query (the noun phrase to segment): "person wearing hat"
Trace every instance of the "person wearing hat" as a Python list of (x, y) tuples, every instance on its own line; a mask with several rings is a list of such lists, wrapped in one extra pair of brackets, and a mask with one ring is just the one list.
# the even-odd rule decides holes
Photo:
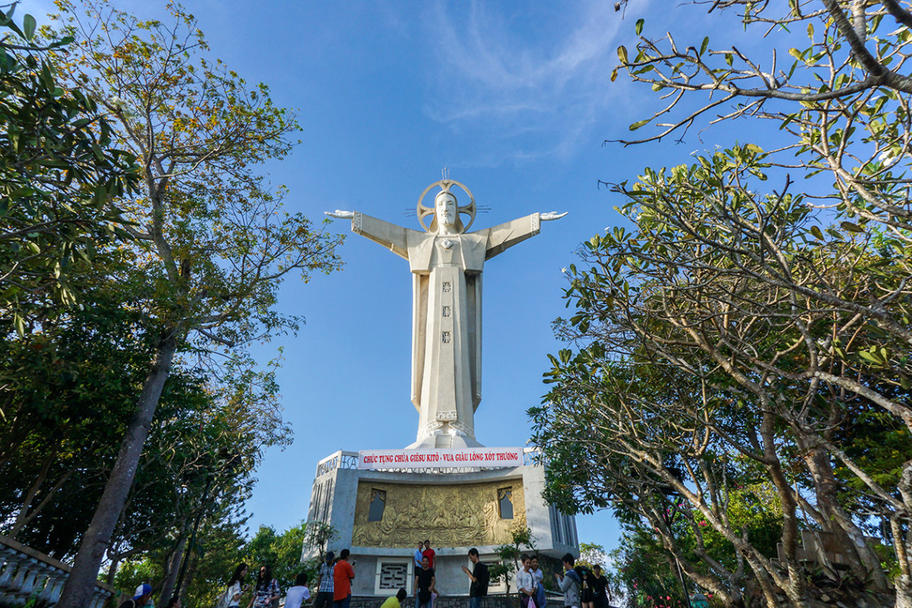
[(141, 583), (136, 589), (133, 598), (126, 600), (120, 604), (119, 608), (139, 608), (153, 605), (151, 594), (152, 594), (152, 588), (150, 584), (146, 583)]

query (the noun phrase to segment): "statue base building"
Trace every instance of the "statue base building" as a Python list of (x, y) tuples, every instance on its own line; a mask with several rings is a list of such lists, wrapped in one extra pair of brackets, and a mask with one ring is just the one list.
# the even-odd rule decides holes
[[(575, 520), (547, 504), (541, 496), (545, 486), (544, 467), (532, 461), (532, 450), (520, 448), (482, 448), (474, 449), (400, 450), (334, 453), (318, 463), (307, 521), (330, 524), (337, 534), (328, 542), (327, 550), (350, 549), (355, 573), (352, 590), (354, 596), (390, 596), (403, 586), (412, 597), (415, 573), (414, 555), (418, 542), (429, 539), (436, 555), (437, 590), (444, 595), (468, 595), (469, 581), (461, 567), (472, 567), (466, 554), (471, 547), (477, 548), (482, 562), (490, 564), (500, 561), (495, 548), (512, 542), (512, 530), (529, 527), (537, 553), (557, 559), (568, 552), (579, 555)], [(304, 557), (312, 557), (317, 551), (309, 548)], [(493, 584), (488, 592), (496, 593), (499, 587)]]
[[(415, 573), (414, 554), (418, 543), (428, 538), (435, 552), (436, 589), (443, 595), (467, 595), (470, 581), (461, 568), (469, 565), (467, 550), (477, 548), (483, 563), (497, 562), (496, 547), (512, 543), (512, 530), (530, 528), (536, 551), (553, 559), (578, 549), (575, 521), (546, 504), (542, 496), (545, 485), (544, 467), (533, 462), (530, 451), (519, 448), (483, 448), (475, 436), (474, 415), (481, 401), (482, 274), (487, 261), (541, 232), (541, 223), (561, 219), (566, 213), (537, 212), (485, 229), (470, 231), (478, 211), (471, 191), (444, 173), (443, 178), (427, 187), (418, 198), (415, 212), (422, 231), (399, 226), (359, 211), (335, 210), (326, 215), (351, 221), (351, 232), (375, 242), (407, 262), (412, 281), (412, 344), (410, 400), (418, 412), (417, 441), (404, 450), (337, 452), (319, 461), (307, 521), (330, 524), (336, 532), (327, 549), (350, 549), (355, 576), (351, 593), (356, 596), (392, 595), (403, 586), (413, 597)], [(425, 197), (437, 187), (433, 206), (424, 205)], [(461, 204), (456, 196), (457, 188), (465, 193)]]

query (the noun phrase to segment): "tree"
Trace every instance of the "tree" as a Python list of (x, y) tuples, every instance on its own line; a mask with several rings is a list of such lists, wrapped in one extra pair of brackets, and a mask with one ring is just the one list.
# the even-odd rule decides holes
[(73, 40), (63, 36), (40, 43), (36, 36), (36, 19), (26, 14), (21, 27), (12, 20), (15, 2), (6, 14), (0, 13), (0, 127), (0, 304), (0, 330), (24, 334), (30, 324), (76, 302), (79, 268), (85, 268), (96, 253), (128, 236), (114, 199), (134, 192), (140, 175), (133, 156), (113, 146), (112, 128), (95, 101), (77, 86), (64, 86), (51, 53), (61, 53)]
[(534, 538), (529, 527), (514, 527), (511, 531), (511, 544), (500, 545), (495, 550), (501, 561), (490, 565), (489, 572), (490, 580), (494, 582), (504, 582), (506, 586), (506, 594), (509, 595), (511, 583), (521, 567), (520, 560), (524, 547), (531, 552), (535, 552)]
[(61, 1), (62, 29), (76, 38), (75, 46), (61, 70), (103, 104), (113, 122), (115, 142), (131, 152), (141, 166), (143, 190), (138, 196), (121, 199), (120, 204), (132, 226), (137, 264), (135, 276), (146, 281), (145, 315), (159, 327), (157, 342), (117, 459), (62, 594), (61, 608), (83, 606), (123, 507), (164, 385), (180, 345), (204, 354), (217, 349), (238, 349), (253, 340), (296, 329), (298, 319), (281, 315), (274, 310), (279, 283), (287, 274), (297, 272), (306, 280), (311, 272), (328, 272), (339, 267), (333, 250), (340, 240), (316, 231), (304, 216), (284, 213), (281, 204), (283, 191), (271, 192), (259, 169), (264, 161), (285, 157), (291, 146), (288, 137), (298, 126), (289, 112), (272, 104), (266, 85), (252, 87), (219, 62), (207, 61), (205, 41), (192, 16), (176, 5), (169, 5), (171, 23), (140, 20), (101, 1), (77, 4)]
[[(560, 326), (563, 336), (579, 345), (579, 353), (561, 352), (548, 375), (555, 385), (539, 415), (540, 437), (563, 462), (584, 446), (557, 444), (574, 430), (558, 426), (550, 415), (567, 408), (594, 421), (606, 439), (594, 447), (593, 466), (610, 478), (611, 498), (661, 529), (661, 512), (648, 519), (649, 500), (673, 491), (692, 514), (690, 531), (699, 541), (700, 521), (731, 543), (770, 607), (784, 595), (792, 605), (806, 605), (818, 580), (805, 574), (799, 558), (801, 530), (826, 536), (850, 562), (852, 584), (875, 591), (887, 583), (876, 546), (863, 536), (874, 511), (882, 521), (901, 575), (892, 580), (898, 607), (912, 604), (909, 502), (912, 460), (867, 455), (877, 436), (899, 442), (909, 454), (912, 406), (907, 396), (910, 382), (910, 206), (907, 151), (910, 80), (902, 72), (912, 38), (910, 13), (897, 3), (802, 2), (780, 7), (767, 3), (720, 0), (709, 4), (713, 10), (741, 9), (748, 30), (807, 29), (810, 47), (775, 51), (780, 39), (770, 35), (771, 62), (747, 56), (737, 48), (711, 48), (709, 38), (689, 46), (671, 34), (652, 40), (638, 21), (636, 54), (619, 47), (620, 70), (666, 97), (653, 116), (630, 125), (636, 131), (660, 116), (667, 122), (657, 133), (627, 145), (685, 133), (711, 111), (726, 108), (713, 122), (741, 119), (776, 121), (783, 138), (771, 153), (749, 143), (697, 158), (694, 164), (644, 172), (637, 181), (614, 184), (634, 231), (615, 229), (583, 245), (584, 269), (571, 268), (567, 297), (576, 312)], [(731, 485), (758, 474), (773, 487), (781, 516), (782, 570), (757, 538), (744, 538), (730, 520)], [(716, 574), (702, 581), (695, 567), (687, 575), (711, 589), (739, 570), (701, 560)], [(671, 534), (660, 534), (666, 549), (684, 567), (687, 560)], [(579, 493), (567, 500), (600, 508), (608, 500)], [(863, 427), (870, 435), (861, 439), (851, 432), (854, 421), (879, 419)], [(560, 470), (554, 475), (576, 492), (574, 476)], [(861, 501), (870, 509), (861, 515), (845, 508)], [(832, 190), (813, 177), (823, 172), (832, 179)], [(784, 69), (776, 69), (776, 57), (793, 56)], [(808, 178), (807, 186), (794, 188), (794, 174)], [(705, 94), (714, 98), (693, 108), (694, 97)], [(782, 185), (770, 189), (765, 182), (772, 176)], [(897, 479), (896, 486), (882, 485), (878, 480)]]
[[(17, 380), (0, 403), (8, 418), (0, 431), (0, 510), (6, 523), (3, 532), (62, 560), (73, 555), (105, 485), (105, 473), (115, 459), (121, 436), (132, 415), (136, 386), (141, 384), (155, 337), (144, 334), (141, 315), (116, 299), (123, 295), (122, 287), (114, 292), (83, 288), (95, 306), (74, 310), (24, 337), (11, 336), (3, 344), (0, 373)], [(185, 555), (195, 546), (195, 533), (204, 518), (228, 518), (250, 495), (254, 472), (268, 446), (285, 444), (291, 433), (281, 419), (272, 369), (255, 373), (246, 362), (225, 364), (218, 379), (204, 370), (177, 366), (168, 380), (138, 467), (136, 478), (107, 551), (110, 579), (119, 564), (136, 556), (152, 555), (167, 576), (161, 589), (167, 596), (188, 564)]]
[(308, 564), (303, 563), (301, 549), (308, 534), (308, 524), (303, 523), (278, 534), (274, 528), (267, 526), (261, 526), (247, 545), (246, 551), (253, 563), (257, 565), (270, 565), (274, 576), (283, 588), (290, 586), (294, 583), (296, 575), (302, 571), (306, 571), (312, 576), (316, 574), (315, 562)]
[(316, 549), (318, 553), (319, 562), (324, 561), (324, 556), (327, 545), (337, 534), (336, 529), (331, 525), (327, 523), (319, 521), (311, 521), (306, 523), (305, 537), (302, 544), (302, 557), (308, 549)]

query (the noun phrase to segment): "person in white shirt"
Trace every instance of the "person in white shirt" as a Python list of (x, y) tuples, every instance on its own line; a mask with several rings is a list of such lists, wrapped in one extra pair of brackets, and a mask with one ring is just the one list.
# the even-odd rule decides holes
[(286, 593), (285, 608), (300, 608), (305, 602), (310, 600), (311, 594), (307, 586), (308, 578), (305, 572), (301, 572), (296, 577), (294, 586), (290, 587)]
[(522, 554), (521, 559), (522, 568), (517, 573), (515, 578), (517, 590), (520, 594), (522, 608), (528, 608), (530, 598), (534, 598), (536, 585), (531, 570), (531, 559), (528, 555)]

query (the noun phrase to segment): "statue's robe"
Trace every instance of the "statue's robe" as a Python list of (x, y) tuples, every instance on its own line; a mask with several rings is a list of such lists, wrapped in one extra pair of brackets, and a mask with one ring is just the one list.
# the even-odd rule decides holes
[(411, 447), (447, 447), (478, 446), (474, 433), (474, 413), (481, 399), (482, 274), (484, 262), (514, 245), (540, 232), (540, 217), (537, 213), (480, 231), (450, 235), (412, 230), (357, 212), (352, 219), (352, 231), (380, 244), (408, 261), (413, 277), (413, 318), (411, 400), (419, 413), (418, 441)]

